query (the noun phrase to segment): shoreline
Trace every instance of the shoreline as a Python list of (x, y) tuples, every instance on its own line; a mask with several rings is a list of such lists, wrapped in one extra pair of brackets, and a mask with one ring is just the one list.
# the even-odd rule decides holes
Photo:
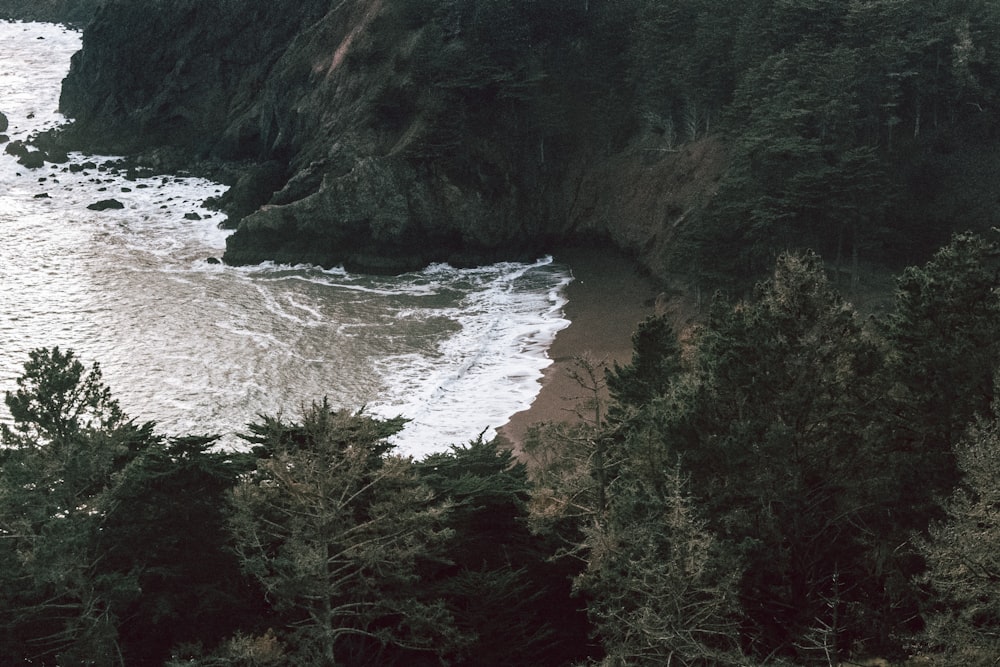
[(572, 249), (554, 254), (556, 260), (569, 266), (574, 279), (565, 288), (564, 316), (571, 323), (558, 333), (547, 351), (552, 363), (544, 370), (538, 393), (529, 408), (513, 415), (506, 424), (497, 429), (497, 436), (517, 454), (530, 425), (542, 422), (577, 422), (581, 420), (574, 410), (584, 399), (584, 389), (568, 375), (575, 365), (575, 360), (582, 357), (594, 362), (603, 362), (608, 367), (629, 362), (632, 355), (632, 334), (640, 321), (657, 311), (658, 295), (662, 293), (653, 280), (638, 273), (636, 262), (613, 249)]

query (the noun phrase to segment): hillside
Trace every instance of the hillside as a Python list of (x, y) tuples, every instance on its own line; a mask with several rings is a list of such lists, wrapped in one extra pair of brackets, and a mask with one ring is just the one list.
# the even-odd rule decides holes
[[(624, 54), (625, 25), (618, 41), (602, 36), (600, 47), (617, 59), (595, 70), (596, 53), (579, 52), (578, 39), (594, 41), (597, 27), (603, 32), (613, 10), (593, 25), (581, 10), (569, 34), (544, 36), (525, 50), (524, 27), (543, 33), (567, 17), (455, 15), (418, 11), (408, 3), (352, 0), (338, 4), (249, 2), (233, 13), (225, 2), (180, 1), (150, 9), (146, 3), (118, 0), (107, 2), (88, 29), (63, 90), (62, 107), (75, 121), (71, 142), (128, 153), (166, 146), (178, 147), (192, 157), (240, 163), (242, 176), (226, 204), (237, 229), (225, 257), (235, 263), (272, 259), (348, 265), (369, 270), (401, 270), (441, 259), (463, 264), (536, 254), (562, 243), (610, 239), (627, 251), (646, 255), (658, 265), (664, 217), (676, 217), (705, 200), (705, 188), (662, 188), (659, 183), (717, 179), (725, 163), (724, 147), (713, 141), (676, 153), (650, 151), (628, 117), (617, 112), (626, 90), (602, 89)], [(492, 30), (506, 21), (511, 35)]]
[(691, 0), (668, 7), (645, 0), (582, 0), (557, 3), (418, 0), (267, 2), (107, 0), (89, 26), (64, 87), (61, 106), (76, 122), (63, 139), (73, 145), (143, 154), (146, 164), (213, 161), (236, 185), (223, 203), (237, 228), (224, 255), (227, 262), (304, 261), (376, 271), (400, 271), (443, 259), (461, 265), (536, 254), (570, 244), (611, 242), (659, 277), (680, 273), (709, 285), (740, 284), (767, 271), (777, 253), (789, 247), (812, 247), (855, 281), (861, 262), (900, 264), (922, 261), (956, 229), (988, 227), (999, 222), (993, 189), (1000, 94), (1000, 11), (992, 2), (940, 3), (736, 2), (721, 8), (706, 0)]

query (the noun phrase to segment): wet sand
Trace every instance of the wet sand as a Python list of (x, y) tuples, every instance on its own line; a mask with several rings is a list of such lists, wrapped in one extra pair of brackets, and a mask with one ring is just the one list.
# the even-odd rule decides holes
[(585, 357), (592, 361), (602, 361), (610, 367), (614, 362), (627, 363), (632, 357), (631, 337), (638, 323), (654, 311), (658, 290), (651, 281), (637, 272), (633, 261), (616, 252), (588, 249), (559, 253), (555, 259), (570, 266), (575, 280), (566, 287), (565, 315), (572, 323), (558, 334), (549, 350), (553, 363), (545, 370), (540, 391), (530, 408), (514, 415), (509, 422), (498, 430), (499, 435), (517, 449), (530, 425), (545, 421), (579, 421), (574, 409), (582, 402), (585, 392), (569, 375), (577, 358)]

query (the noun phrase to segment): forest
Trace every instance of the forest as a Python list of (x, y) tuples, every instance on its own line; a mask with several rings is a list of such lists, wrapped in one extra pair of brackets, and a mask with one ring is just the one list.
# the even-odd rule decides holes
[[(856, 280), (858, 263), (868, 261), (900, 268), (924, 261), (956, 232), (987, 229), (998, 221), (995, 185), (1000, 99), (1000, 6), (989, 0), (737, 0), (729, 3), (712, 0), (566, 0), (562, 2), (407, 0), (393, 6), (423, 28), (411, 56), (396, 63), (408, 82), (387, 88), (373, 115), (375, 123), (390, 126), (416, 107), (434, 130), (409, 148), (414, 160), (430, 159), (459, 183), (482, 178), (482, 166), (506, 145), (513, 168), (507, 178), (539, 201), (581, 161), (591, 163), (625, 155), (649, 165), (679, 154), (698, 141), (717, 140), (724, 144), (729, 164), (717, 182), (698, 183), (700, 194), (677, 210), (663, 211), (658, 235), (668, 238), (669, 251), (661, 254), (619, 239), (655, 276), (682, 275), (705, 285), (743, 290), (770, 271), (776, 256), (788, 248), (811, 248)], [(392, 56), (374, 27), (375, 43), (358, 60)], [(561, 214), (555, 204), (544, 212), (550, 219)], [(492, 132), (503, 140), (489, 143)]]
[(518, 457), (498, 441), (457, 444), (418, 461), (394, 454), (391, 439), (404, 420), (377, 419), (318, 401), (295, 419), (263, 415), (247, 425), (239, 450), (215, 448), (210, 436), (165, 437), (121, 412), (96, 363), (88, 367), (69, 350), (35, 349), (6, 402), (14, 421), (0, 430), (0, 645), (9, 661), (43, 665), (832, 665), (873, 657), (946, 665), (992, 665), (999, 654), (1000, 424), (993, 402), (1000, 359), (998, 241), (961, 233), (927, 262), (899, 274), (891, 312), (863, 317), (829, 284), (827, 268), (815, 253), (784, 253), (749, 297), (733, 302), (717, 296), (702, 324), (681, 339), (662, 315), (638, 324), (631, 363), (605, 368), (581, 358), (577, 375), (594, 400), (581, 401), (582, 423), (538, 423)]
[[(508, 187), (507, 177), (483, 167), (499, 148), (467, 138), (503, 130), (521, 192), (541, 192), (554, 165), (608, 154), (641, 136), (664, 155), (706, 138), (725, 142), (730, 162), (703, 208), (665, 220), (673, 249), (651, 273), (681, 274), (718, 290), (694, 327), (680, 331), (663, 315), (637, 323), (629, 364), (578, 361), (582, 423), (537, 423), (518, 453), (497, 442), (441, 443), (441, 453), (417, 460), (395, 454), (391, 439), (404, 423), (330, 405), (321, 397), (295, 415), (249, 415), (240, 450), (218, 448), (212, 433), (170, 438), (120, 409), (96, 362), (55, 347), (34, 350), (6, 403), (12, 420), (0, 426), (0, 654), (9, 664), (143, 666), (582, 665), (789, 666), (864, 664), (994, 665), (1000, 653), (1000, 411), (994, 402), (1000, 363), (1000, 245), (996, 186), (1000, 93), (1000, 5), (992, 0), (510, 0), (396, 0), (393, 15), (422, 28), (396, 82), (384, 89), (369, 124), (390, 131), (417, 110), (427, 132), (404, 147), (409, 161), (446, 171), (453, 182)], [(860, 312), (848, 299), (862, 261), (895, 273), (885, 309)], [(389, 53), (376, 26), (351, 66)]]

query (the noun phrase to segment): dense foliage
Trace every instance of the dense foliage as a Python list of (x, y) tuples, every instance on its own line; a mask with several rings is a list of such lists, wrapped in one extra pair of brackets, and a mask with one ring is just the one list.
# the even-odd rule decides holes
[(391, 437), (404, 424), (314, 404), (296, 421), (264, 416), (248, 426), (246, 453), (218, 451), (207, 437), (166, 438), (124, 416), (99, 374), (59, 348), (35, 350), (6, 402), (14, 421), (0, 430), (0, 645), (5, 658), (42, 665), (570, 665), (593, 660), (605, 665), (834, 664), (873, 655), (901, 658), (918, 650), (938, 664), (990, 664), (997, 652), (997, 432), (994, 384), (1000, 362), (994, 331), (1000, 329), (998, 244), (967, 233), (898, 278), (895, 307), (882, 317), (862, 318), (831, 286), (816, 254), (785, 254), (751, 297), (733, 304), (717, 298), (707, 318), (682, 345), (662, 316), (638, 325), (632, 362), (607, 369), (583, 359), (575, 377), (590, 394), (578, 425), (540, 424), (525, 443), (526, 465), (497, 443), (477, 440), (416, 461), (394, 454)]
[(14, 423), (0, 426), (0, 579), (0, 651), (9, 662), (40, 664), (162, 664), (176, 643), (212, 641), (218, 634), (232, 632), (245, 618), (254, 616), (257, 597), (237, 575), (237, 562), (227, 547), (231, 539), (225, 529), (226, 495), (242, 469), (241, 455), (211, 451), (211, 438), (164, 439), (153, 434), (153, 424), (137, 425), (125, 416), (103, 382), (96, 363), (89, 371), (70, 353), (54, 348), (33, 351), (15, 390), (5, 397)]
[(432, 131), (410, 147), (413, 157), (461, 182), (475, 182), (486, 192), (505, 193), (513, 186), (536, 194), (537, 206), (549, 205), (546, 188), (558, 187), (580, 161), (600, 162), (613, 155), (642, 153), (649, 161), (709, 136), (724, 137), (731, 163), (719, 184), (702, 184), (713, 191), (709, 205), (683, 217), (671, 245), (677, 250), (662, 269), (687, 271), (710, 283), (742, 284), (747, 277), (761, 277), (785, 248), (813, 248), (857, 280), (857, 265), (863, 258), (904, 264), (923, 260), (956, 230), (988, 228), (998, 217), (983, 175), (994, 171), (1000, 87), (1000, 10), (993, 0), (850, 1), (820, 0), (568, 0), (561, 2), (470, 0), (406, 0), (394, 5), (418, 36), (412, 57), (396, 64), (408, 77), (384, 92), (375, 121), (384, 124), (403, 123), (415, 112)]
[(34, 350), (15, 391), (5, 397), (14, 422), (0, 430), (0, 655), (12, 662), (45, 665), (291, 665), (511, 665), (562, 664), (589, 655), (588, 622), (570, 593), (571, 566), (549, 563), (549, 540), (531, 534), (526, 524), (529, 485), (525, 468), (494, 443), (477, 441), (416, 462), (393, 454), (390, 439), (404, 420), (380, 420), (315, 404), (296, 423), (266, 416), (248, 426), (246, 453), (219, 451), (210, 437), (161, 438), (151, 424), (135, 425), (119, 409), (95, 364), (88, 372), (72, 353), (53, 349)]
[[(774, 251), (790, 246), (810, 246), (839, 263), (860, 253), (882, 259), (912, 257), (941, 243), (955, 224), (990, 224), (995, 214), (976, 221), (949, 219), (964, 194), (961, 182), (948, 180), (962, 169), (948, 158), (956, 152), (976, 161), (974, 145), (997, 140), (992, 111), (998, 92), (1000, 16), (993, 2), (778, 2), (730, 3), (740, 20), (731, 51), (732, 97), (717, 98), (735, 147), (733, 167), (721, 185), (721, 197), (708, 217), (702, 255), (705, 269), (730, 274), (737, 265), (751, 272), (769, 264)], [(727, 248), (736, 255), (717, 257), (715, 240), (740, 240)], [(706, 2), (699, 16), (710, 17)]]
[(922, 643), (946, 665), (995, 658), (995, 544), (990, 472), (995, 468), (994, 379), (998, 368), (993, 333), (999, 327), (997, 244), (969, 234), (957, 236), (926, 265), (908, 269), (899, 277), (895, 308), (884, 317), (863, 319), (829, 284), (826, 268), (813, 253), (783, 255), (752, 298), (733, 304), (719, 299), (687, 345), (681, 346), (662, 317), (646, 321), (636, 330), (633, 362), (608, 371), (612, 400), (605, 420), (574, 428), (539, 428), (527, 447), (537, 466), (536, 524), (570, 539), (588, 567), (575, 583), (593, 597), (589, 609), (609, 664), (720, 664), (787, 660), (795, 664), (839, 664), (843, 659), (876, 655), (902, 657)]

